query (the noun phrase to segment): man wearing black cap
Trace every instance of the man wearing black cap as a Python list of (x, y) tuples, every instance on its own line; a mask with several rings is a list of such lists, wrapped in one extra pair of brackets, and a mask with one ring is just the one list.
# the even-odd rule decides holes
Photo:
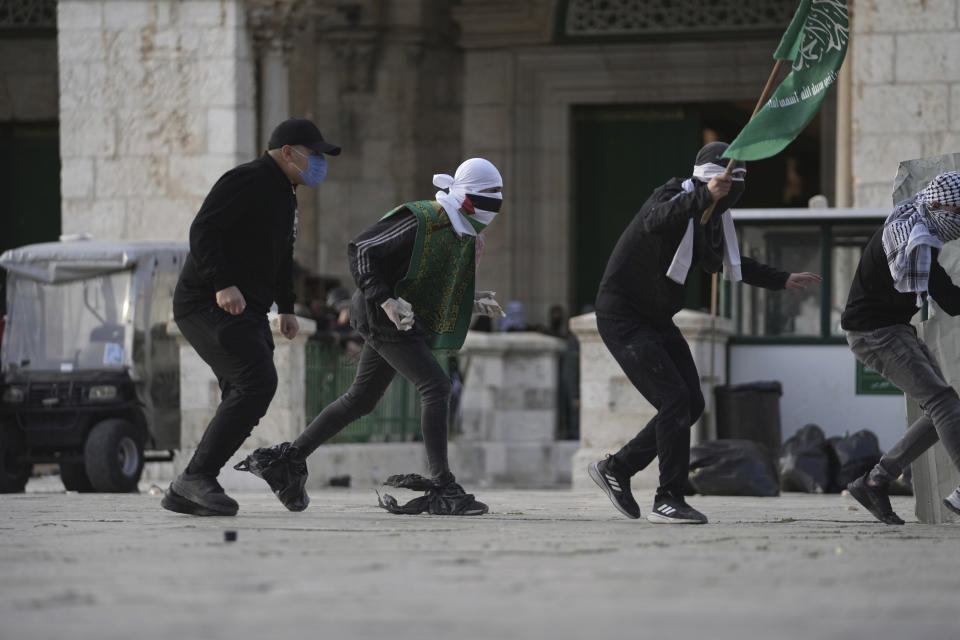
[[(602, 339), (633, 385), (659, 411), (637, 436), (614, 454), (590, 464), (587, 471), (621, 513), (631, 518), (640, 518), (640, 510), (630, 491), (630, 478), (659, 457), (660, 483), (649, 522), (706, 524), (708, 518), (685, 503), (683, 491), (689, 468), (690, 428), (705, 408), (698, 374), (688, 344), (671, 318), (683, 307), (688, 270), (699, 267), (709, 274), (724, 270), (728, 278), (771, 289), (804, 289), (807, 282), (819, 282), (821, 277), (810, 273), (788, 273), (739, 255), (730, 209), (744, 192), (745, 163), (739, 162), (730, 174), (725, 172), (727, 143), (713, 142), (699, 150), (691, 178), (684, 180), (674, 178), (655, 190), (622, 234), (608, 262), (596, 300), (597, 326)], [(700, 224), (700, 216), (714, 202), (716, 210), (705, 226)]]
[(222, 393), (221, 402), (186, 469), (171, 485), (161, 504), (168, 510), (196, 515), (236, 515), (238, 505), (215, 480), (220, 470), (241, 445), (267, 410), (277, 386), (277, 375), (273, 360), (273, 340), (266, 313), (276, 302), (281, 333), (290, 340), (297, 335), (292, 276), (293, 246), (297, 231), (296, 185), (316, 186), (327, 175), (325, 154), (338, 155), (341, 148), (325, 141), (317, 127), (310, 120), (291, 118), (277, 125), (262, 156), (229, 171), (217, 181), (203, 203), (189, 230), (190, 249), (174, 294), (174, 317), (182, 333), (217, 376)]

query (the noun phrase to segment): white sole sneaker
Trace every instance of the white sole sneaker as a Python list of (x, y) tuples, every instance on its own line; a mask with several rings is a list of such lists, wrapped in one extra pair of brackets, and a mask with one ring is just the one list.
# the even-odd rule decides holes
[(688, 519), (664, 516), (651, 511), (646, 517), (649, 522), (657, 524), (707, 524), (703, 521), (698, 519)]
[(943, 504), (955, 514), (960, 515), (960, 487), (950, 494), (950, 495), (943, 499)]

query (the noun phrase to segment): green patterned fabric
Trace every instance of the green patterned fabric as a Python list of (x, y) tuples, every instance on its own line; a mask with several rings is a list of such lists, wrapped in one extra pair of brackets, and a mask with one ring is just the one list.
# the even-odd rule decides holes
[(403, 204), (386, 214), (385, 218), (404, 208), (413, 212), (418, 221), (417, 235), (407, 274), (395, 287), (395, 296), (403, 298), (412, 305), (416, 317), (428, 331), (431, 348), (438, 350), (458, 350), (464, 342), (469, 327), (474, 301), (474, 289), (476, 258), (475, 251), (475, 237), (467, 235), (460, 237), (455, 233), (446, 213), (437, 201), (418, 201)]

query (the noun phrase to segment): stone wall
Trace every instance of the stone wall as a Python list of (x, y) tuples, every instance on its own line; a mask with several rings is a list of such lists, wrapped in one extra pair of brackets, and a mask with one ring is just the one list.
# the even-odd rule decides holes
[(952, 152), (960, 148), (960, 66), (956, 65), (954, 52), (960, 44), (957, 0), (904, 0), (892, 3), (887, 0), (856, 0), (851, 10), (852, 36), (846, 64), (853, 63), (852, 155), (854, 187), (854, 207), (890, 207), (893, 181), (899, 161)]
[[(296, 38), (289, 57), (291, 113), (314, 119), (326, 138), (342, 145), (343, 154), (329, 159), (327, 179), (310, 196), (301, 198), (301, 241), (297, 243), (296, 254), (301, 263), (322, 274), (339, 277), (349, 289), (353, 287), (346, 258), (346, 246), (350, 240), (392, 208), (407, 201), (433, 198), (437, 188), (431, 185), (433, 173), (453, 173), (461, 159), (461, 56), (455, 45), (456, 32), (445, 0), (360, 0), (351, 4), (351, 10), (333, 10)], [(341, 3), (318, 0), (318, 11)]]
[(241, 0), (61, 0), (58, 4), (60, 88), (62, 215), (64, 233), (90, 233), (101, 239), (182, 240), (204, 196), (222, 172), (254, 156), (253, 71)]

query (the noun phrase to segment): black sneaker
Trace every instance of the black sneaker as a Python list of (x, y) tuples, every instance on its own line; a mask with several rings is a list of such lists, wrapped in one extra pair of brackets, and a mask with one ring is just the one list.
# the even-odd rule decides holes
[(959, 487), (943, 500), (943, 504), (955, 514), (960, 515), (960, 487)]
[(487, 505), (476, 500), (472, 494), (467, 494), (460, 484), (451, 482), (437, 490), (436, 496), (431, 501), (430, 513), (436, 515), (451, 515), (472, 516), (486, 514), (489, 510)]
[(866, 480), (869, 474), (865, 474), (847, 485), (847, 489), (851, 496), (855, 499), (877, 519), (886, 524), (903, 525), (904, 521), (893, 511), (889, 498), (887, 484), (870, 485)]
[(273, 492), (288, 510), (297, 512), (306, 509), (309, 504), (309, 498), (305, 490), (305, 485), (308, 475), (306, 462), (299, 460), (299, 450), (288, 442), (267, 448), (259, 448), (235, 465), (234, 469), (249, 472), (267, 482)]
[(629, 518), (636, 519), (640, 517), (641, 511), (630, 490), (630, 475), (618, 473), (611, 468), (609, 455), (605, 460), (591, 463), (588, 467), (588, 473), (594, 481), (607, 495), (617, 510)]
[(647, 516), (647, 520), (652, 523), (665, 524), (706, 524), (708, 521), (706, 516), (687, 504), (682, 496), (674, 496), (668, 493), (657, 494), (653, 509)]
[(185, 472), (172, 482), (161, 503), (164, 508), (174, 512), (200, 516), (235, 516), (238, 510), (238, 503), (228, 496), (214, 477), (200, 474), (189, 474)]

